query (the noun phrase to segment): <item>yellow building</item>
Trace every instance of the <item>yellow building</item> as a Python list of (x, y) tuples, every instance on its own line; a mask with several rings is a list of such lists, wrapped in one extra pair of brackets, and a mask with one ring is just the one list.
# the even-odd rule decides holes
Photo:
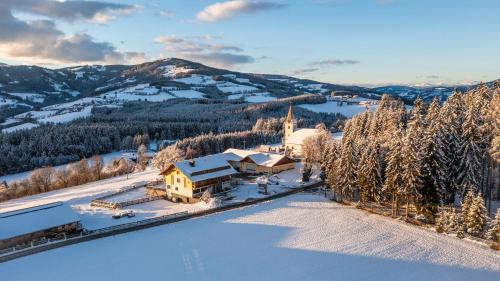
[(187, 203), (193, 203), (198, 202), (202, 194), (207, 190), (212, 194), (226, 190), (230, 188), (230, 184), (231, 176), (238, 173), (228, 162), (222, 154), (208, 155), (210, 156), (201, 157), (190, 160), (185, 160), (171, 164), (161, 173), (165, 180), (167, 197), (175, 201), (181, 201)]

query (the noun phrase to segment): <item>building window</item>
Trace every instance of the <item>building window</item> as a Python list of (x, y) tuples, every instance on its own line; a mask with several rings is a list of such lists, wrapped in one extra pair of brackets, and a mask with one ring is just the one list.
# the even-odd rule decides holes
[(290, 125), (288, 125), (288, 129), (290, 129)]
[(169, 185), (167, 185), (167, 189), (170, 189), (172, 187)]
[(180, 178), (177, 178), (177, 183), (180, 183)]
[(178, 191), (178, 187), (175, 187), (175, 190)]

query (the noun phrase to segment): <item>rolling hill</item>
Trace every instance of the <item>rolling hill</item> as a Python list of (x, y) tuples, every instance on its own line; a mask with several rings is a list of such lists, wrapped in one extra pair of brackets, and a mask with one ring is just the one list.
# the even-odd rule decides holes
[[(427, 101), (435, 97), (444, 99), (451, 94), (456, 87), (425, 87), (391, 86), (372, 88), (331, 84), (281, 75), (241, 73), (207, 66), (182, 59), (172, 58), (134, 65), (89, 65), (56, 69), (51, 69), (35, 66), (17, 66), (0, 64), (0, 126), (5, 128), (35, 120), (40, 123), (56, 123), (90, 115), (90, 110), (96, 106), (117, 107), (128, 101), (137, 101), (160, 102), (175, 98), (198, 99), (217, 99), (240, 100), (248, 102), (264, 102), (279, 98), (294, 96), (306, 93), (329, 95), (332, 91), (358, 95), (366, 98), (379, 99), (382, 94), (388, 93), (410, 103), (418, 96)], [(456, 88), (462, 91), (467, 90), (466, 85)]]

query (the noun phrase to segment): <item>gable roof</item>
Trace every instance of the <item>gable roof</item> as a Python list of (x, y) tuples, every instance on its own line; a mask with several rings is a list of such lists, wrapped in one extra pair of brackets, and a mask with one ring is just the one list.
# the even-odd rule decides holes
[(0, 240), (11, 238), (34, 232), (41, 231), (68, 224), (80, 221), (80, 219), (76, 212), (70, 207), (60, 202), (53, 203), (47, 204), (0, 213)]
[[(231, 175), (237, 173), (227, 161), (226, 157), (228, 157), (222, 153), (195, 158), (191, 160), (186, 160), (174, 163), (173, 165), (183, 173), (190, 181), (195, 182)], [(194, 161), (194, 165), (191, 165), (190, 161)], [(168, 167), (162, 174), (169, 169)]]
[(289, 138), (287, 139), (287, 143), (293, 144), (297, 144), (301, 145), (306, 138), (315, 134), (316, 134), (317, 130), (315, 129), (299, 129), (291, 134)]
[(223, 152), (223, 154), (226, 154), (228, 159), (228, 160), (239, 161), (248, 156), (253, 154), (260, 153), (255, 151), (250, 150), (246, 150), (233, 148), (230, 148)]
[(288, 163), (295, 162), (287, 156), (279, 154), (260, 152), (248, 150), (234, 149), (232, 148), (225, 151), (224, 154), (228, 154), (227, 159), (234, 161), (243, 161), (246, 159), (251, 161), (258, 165), (268, 167), (272, 167), (276, 165), (283, 160), (289, 160)]

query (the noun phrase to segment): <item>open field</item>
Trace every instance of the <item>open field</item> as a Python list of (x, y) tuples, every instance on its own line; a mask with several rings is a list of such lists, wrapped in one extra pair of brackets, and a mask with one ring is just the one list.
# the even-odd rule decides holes
[(172, 278), (176, 280), (453, 280), (498, 280), (500, 276), (500, 254), (477, 244), (442, 235), (394, 220), (374, 215), (349, 207), (330, 202), (317, 195), (309, 194), (300, 194), (245, 208), (173, 224), (93, 241), (38, 254), (5, 263), (0, 266), (0, 276), (7, 276), (9, 280), (162, 280)]

